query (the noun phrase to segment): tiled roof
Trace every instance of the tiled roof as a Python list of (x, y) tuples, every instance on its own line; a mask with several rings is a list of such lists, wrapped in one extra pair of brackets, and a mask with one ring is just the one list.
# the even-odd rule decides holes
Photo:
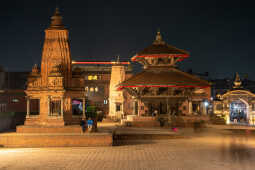
[(181, 86), (200, 87), (206, 87), (210, 86), (210, 83), (195, 76), (181, 71), (177, 69), (172, 67), (168, 68), (157, 68), (154, 67), (146, 69), (145, 70), (135, 75), (123, 82), (119, 85), (119, 88), (127, 87), (146, 86)]
[(169, 54), (174, 55), (184, 55), (188, 56), (190, 54), (187, 51), (179, 49), (173, 46), (169, 45), (165, 43), (163, 44), (153, 44), (141, 51), (137, 53), (137, 56), (149, 55), (156, 54), (166, 54), (171, 55)]

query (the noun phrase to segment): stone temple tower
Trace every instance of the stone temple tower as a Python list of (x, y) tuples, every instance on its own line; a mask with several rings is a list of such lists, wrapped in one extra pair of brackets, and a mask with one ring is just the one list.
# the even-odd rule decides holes
[[(45, 39), (42, 52), (41, 67), (41, 71), (35, 64), (29, 77), (26, 91), (27, 97), (27, 114), (25, 124), (27, 126), (62, 126), (79, 123), (82, 117), (85, 117), (85, 104), (84, 81), (81, 75), (73, 74), (72, 73), (70, 46), (69, 42), (68, 31), (64, 26), (62, 22), (62, 17), (58, 8), (57, 7), (54, 14), (51, 18), (50, 26), (45, 31)], [(82, 109), (78, 112), (73, 113), (72, 102), (77, 100), (82, 105)], [(20, 127), (23, 132), (25, 127)]]
[(41, 66), (42, 86), (47, 87), (51, 82), (48, 81), (48, 76), (53, 72), (59, 71), (63, 73), (64, 81), (64, 87), (70, 87), (71, 85), (71, 60), (70, 47), (68, 35), (68, 31), (64, 26), (62, 22), (62, 16), (61, 16), (58, 8), (56, 8), (56, 10), (54, 14), (51, 18), (51, 23), (49, 28), (45, 30), (45, 38), (42, 55)]
[(117, 85), (118, 85), (125, 80), (125, 68), (123, 64), (122, 66), (118, 60), (116, 63), (117, 64), (112, 65), (111, 75), (109, 93), (109, 116), (111, 117), (120, 118), (123, 113), (124, 113), (123, 109), (124, 103), (124, 99), (123, 92), (118, 90), (117, 89)]

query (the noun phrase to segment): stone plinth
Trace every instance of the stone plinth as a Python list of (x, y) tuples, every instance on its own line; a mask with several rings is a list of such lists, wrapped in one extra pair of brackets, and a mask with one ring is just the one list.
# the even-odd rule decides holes
[(67, 126), (29, 126), (26, 125), (22, 126), (17, 126), (16, 131), (18, 133), (82, 133), (82, 129), (81, 126), (77, 125)]
[(133, 127), (160, 127), (160, 124), (156, 117), (142, 117), (135, 115), (128, 115), (127, 118), (126, 123), (127, 121), (129, 125), (130, 124)]
[(97, 146), (112, 146), (112, 134), (110, 133), (93, 133), (89, 134), (73, 133), (53, 133), (49, 134), (45, 133), (40, 134), (22, 133), (3, 133), (5, 134), (0, 134), (0, 146), (3, 147), (30, 147), (28, 148), (35, 147), (85, 147), (90, 146), (88, 147)]

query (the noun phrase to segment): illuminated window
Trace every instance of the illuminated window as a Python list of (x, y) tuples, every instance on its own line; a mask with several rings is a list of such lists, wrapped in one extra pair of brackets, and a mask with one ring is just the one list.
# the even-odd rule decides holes
[(95, 92), (98, 92), (98, 87), (95, 87)]
[(91, 75), (89, 75), (88, 78), (88, 80), (93, 80), (93, 76)]
[(87, 85), (85, 88), (85, 92), (88, 92), (88, 88), (89, 89)]
[(97, 80), (98, 79), (97, 75), (94, 75), (93, 78), (93, 80)]
[(104, 101), (104, 104), (107, 104), (108, 102), (106, 98)]
[(72, 115), (79, 116), (81, 116), (83, 112), (83, 103), (82, 99), (72, 99)]
[(19, 99), (15, 98), (11, 100), (13, 101), (11, 102), (15, 103), (19, 102)]
[(90, 92), (94, 92), (94, 87), (90, 87)]

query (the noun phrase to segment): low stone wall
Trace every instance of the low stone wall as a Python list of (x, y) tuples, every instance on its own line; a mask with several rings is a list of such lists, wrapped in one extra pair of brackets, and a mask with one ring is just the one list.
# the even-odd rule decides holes
[(0, 134), (0, 146), (3, 147), (30, 147), (28, 148), (35, 147), (82, 147), (107, 146), (112, 146), (113, 141), (111, 133), (102, 133), (80, 134), (33, 134), (23, 133), (25, 134), (19, 133), (7, 133), (3, 134)]
[(123, 124), (126, 124), (127, 126), (138, 127), (159, 127), (160, 125), (160, 124), (156, 117), (146, 117), (133, 115), (129, 115), (128, 117), (127, 115), (127, 119), (123, 121)]

